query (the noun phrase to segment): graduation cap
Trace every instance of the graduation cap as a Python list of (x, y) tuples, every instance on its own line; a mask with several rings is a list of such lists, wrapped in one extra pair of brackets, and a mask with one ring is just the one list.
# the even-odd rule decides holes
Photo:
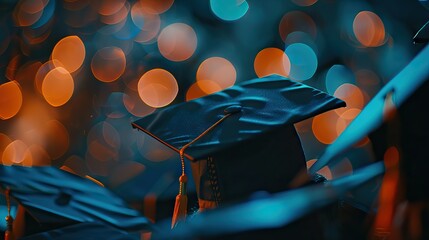
[[(257, 191), (279, 192), (288, 188), (290, 182), (299, 171), (306, 170), (305, 158), (300, 141), (293, 124), (326, 111), (346, 105), (344, 102), (313, 88), (277, 75), (246, 81), (222, 91), (197, 99), (165, 108), (132, 123), (133, 127), (138, 129), (153, 137), (178, 153), (181, 157), (183, 174), (180, 179), (181, 185), (178, 198), (184, 196), (186, 177), (184, 173), (184, 157), (190, 160), (198, 197), (200, 209), (213, 207), (227, 202), (239, 200)], [(173, 225), (177, 214), (176, 208), (173, 217)]]
[[(232, 204), (198, 214), (196, 214), (185, 222), (172, 230), (168, 231), (169, 223), (164, 221), (157, 224), (158, 231), (153, 235), (153, 239), (266, 239), (285, 239), (289, 236), (294, 239), (325, 239), (323, 236), (309, 235), (313, 229), (320, 226), (305, 225), (293, 227), (299, 227), (293, 231), (283, 231), (279, 232), (276, 230), (291, 230), (284, 227), (293, 223), (307, 215), (333, 203), (348, 193), (350, 190), (355, 189), (372, 180), (376, 179), (384, 173), (385, 168), (382, 162), (377, 162), (357, 170), (351, 175), (349, 175), (322, 183), (316, 184), (256, 198), (247, 199), (247, 201), (236, 204)], [(350, 236), (351, 232), (347, 232), (344, 238), (334, 234), (334, 239), (356, 239), (356, 236)], [(265, 230), (269, 232), (254, 232), (257, 230)], [(339, 216), (335, 216), (333, 222), (338, 220)], [(336, 230), (331, 227), (328, 231), (332, 232)]]
[(22, 205), (29, 214), (43, 230), (55, 228), (77, 223), (94, 222), (99, 222), (126, 231), (138, 231), (149, 230), (150, 226), (150, 222), (136, 210), (128, 207), (124, 200), (120, 198), (107, 189), (100, 186), (92, 181), (59, 169), (54, 167), (36, 167), (8, 166), (0, 165), (0, 187), (7, 192)]

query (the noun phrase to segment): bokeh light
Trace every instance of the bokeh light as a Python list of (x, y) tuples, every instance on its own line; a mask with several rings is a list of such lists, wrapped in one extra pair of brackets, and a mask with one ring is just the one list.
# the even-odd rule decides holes
[(96, 9), (100, 15), (112, 15), (120, 11), (123, 6), (124, 6), (126, 1), (124, 0), (116, 0), (114, 1), (109, 0), (105, 1), (98, 1), (97, 4)]
[(118, 161), (119, 155), (119, 150), (121, 145), (121, 141), (120, 136), (117, 130), (111, 124), (106, 121), (102, 121), (94, 125), (88, 133), (87, 142), (88, 149), (85, 158), (88, 163), (89, 170), (96, 174), (103, 175), (108, 174), (109, 169), (111, 165)]
[(353, 31), (356, 37), (361, 44), (366, 47), (377, 47), (384, 44), (386, 36), (384, 24), (378, 15), (373, 12), (369, 11), (360, 11), (356, 16), (353, 22)]
[(317, 33), (317, 28), (315, 23), (311, 16), (301, 11), (292, 11), (285, 14), (280, 21), (279, 26), (279, 32), (281, 39), (285, 42), (289, 34), (297, 31), (304, 32), (309, 34), (314, 38), (316, 37)]
[(2, 161), (4, 165), (13, 165), (22, 163), (27, 157), (27, 162), (28, 160), (32, 156), (28, 156), (27, 146), (26, 143), (21, 140), (16, 140), (12, 142), (4, 149), (2, 157)]
[(27, 150), (29, 154), (26, 156), (29, 156), (28, 161), (26, 158), (23, 162), (23, 165), (28, 166), (47, 166), (51, 165), (51, 159), (49, 155), (45, 149), (41, 146), (37, 144), (30, 145)]
[(133, 5), (131, 12), (131, 17), (135, 25), (141, 30), (138, 34), (134, 39), (136, 42), (148, 44), (153, 42), (158, 34), (161, 26), (161, 22), (159, 14), (149, 12), (143, 8), (138, 2)]
[(343, 108), (335, 109), (335, 113), (336, 111), (340, 116), (346, 109), (350, 109), (354, 108), (358, 109), (362, 109), (364, 105), (364, 96), (360, 88), (352, 84), (346, 83), (337, 88), (337, 89), (334, 94), (334, 96), (346, 102), (347, 108)]
[(258, 53), (255, 58), (254, 62), (254, 66), (255, 72), (258, 77), (263, 77), (272, 74), (276, 74), (287, 77), (289, 74), (291, 65), (289, 59), (283, 50), (276, 48), (265, 48)]
[(208, 93), (208, 92), (212, 93), (215, 92), (208, 89), (214, 89), (208, 85), (204, 82), (209, 81), (216, 85), (220, 88), (218, 91), (233, 86), (236, 80), (237, 75), (236, 70), (234, 66), (231, 62), (224, 58), (220, 57), (212, 57), (203, 61), (199, 66), (196, 75), (197, 82), (202, 90)]
[(61, 67), (57, 67), (50, 71), (45, 77), (42, 83), (42, 88), (41, 88), (43, 96), (48, 103), (54, 107), (58, 107), (63, 105), (69, 101), (73, 94), (74, 90), (74, 82), (73, 78), (70, 74), (65, 68)]
[(302, 43), (295, 43), (286, 47), (285, 52), (289, 59), (291, 64), (289, 77), (293, 80), (300, 81), (307, 80), (313, 77), (317, 69), (318, 65), (318, 60), (316, 55), (313, 49), (307, 45)]
[[(218, 91), (221, 89), (219, 85), (209, 80), (204, 80), (200, 82), (201, 83), (196, 82), (191, 85), (188, 89), (186, 95), (186, 101), (188, 101), (202, 97), (214, 92)], [(204, 86), (205, 91), (204, 91), (200, 88), (200, 84), (202, 86)]]
[[(110, 182), (110, 186), (115, 187), (120, 185), (126, 182), (135, 177), (143, 172), (146, 168), (143, 164), (133, 161), (124, 161), (115, 166), (115, 167), (109, 178)], [(126, 173), (128, 174), (123, 174)]]
[(325, 83), (326, 91), (333, 96), (338, 87), (345, 83), (354, 83), (355, 79), (353, 73), (348, 68), (343, 65), (337, 64), (336, 64), (329, 68), (329, 69), (326, 74), (325, 81)]
[(6, 134), (0, 133), (0, 158), (1, 162), (2, 160), (3, 153), (5, 149), (12, 141)]
[(169, 25), (162, 30), (158, 37), (158, 47), (161, 54), (166, 58), (172, 61), (183, 61), (189, 59), (194, 53), (197, 47), (197, 36), (193, 28), (186, 24), (182, 23), (176, 23)]
[(225, 0), (210, 0), (210, 5), (211, 9), (216, 16), (223, 20), (228, 21), (232, 21), (237, 20), (241, 18), (245, 15), (249, 8), (249, 5), (246, 0), (239, 0), (235, 1)]
[(326, 144), (331, 144), (338, 136), (338, 134), (336, 126), (336, 122), (337, 122), (339, 117), (336, 113), (335, 111), (329, 111), (324, 113), (323, 113), (314, 117), (312, 123), (312, 130), (314, 135), (319, 142)]
[(30, 26), (36, 23), (41, 17), (43, 13), (43, 9), (45, 5), (44, 1), (40, 0), (22, 0), (20, 1), (19, 1), (14, 10), (14, 16), (16, 25), (25, 27), (26, 26)]
[[(85, 59), (85, 55), (86, 53), (84, 44), (81, 39), (77, 36), (69, 36), (60, 40), (55, 46), (52, 52), (51, 59), (53, 60), (58, 60), (62, 65), (56, 67), (64, 67), (68, 72), (72, 73), (79, 69), (82, 65)], [(53, 61), (54, 65), (57, 62)]]
[(19, 111), (21, 107), (23, 102), (23, 98), (20, 86), (17, 81), (12, 81), (0, 85), (0, 119), (4, 120), (9, 119), (15, 116)]
[(139, 3), (140, 3), (142, 8), (146, 11), (153, 14), (160, 14), (165, 12), (173, 5), (174, 1), (175, 0), (140, 0)]
[(112, 82), (116, 80), (124, 73), (126, 65), (126, 57), (124, 53), (121, 48), (115, 47), (108, 47), (99, 49), (93, 57), (91, 63), (91, 68), (92, 72), (97, 79), (103, 82)]
[(52, 160), (58, 159), (66, 153), (69, 148), (70, 144), (70, 135), (67, 129), (62, 123), (57, 120), (49, 120), (43, 126), (40, 133), (42, 142), (36, 142), (32, 144), (41, 144), (41, 147), (43, 147), (49, 155)]
[(316, 0), (292, 0), (292, 2), (299, 6), (303, 6), (305, 7), (310, 6), (316, 3), (318, 1)]
[(138, 91), (135, 91), (131, 89), (128, 89), (123, 96), (122, 100), (125, 107), (128, 111), (128, 112), (137, 117), (143, 117), (155, 111), (155, 108), (149, 106), (143, 102), (138, 93)]
[(165, 106), (169, 104), (176, 98), (178, 91), (178, 84), (176, 80), (172, 74), (166, 70), (157, 68), (158, 69), (153, 69), (145, 73), (140, 79), (138, 83), (138, 91), (139, 95), (143, 102), (152, 107), (157, 108)]
[[(130, 5), (128, 2), (124, 1), (116, 1), (118, 2), (112, 1), (103, 1), (107, 3), (106, 7), (110, 6), (114, 8), (110, 9), (103, 9), (102, 12), (108, 12), (111, 14), (105, 14), (99, 13), (102, 14), (100, 20), (103, 22), (110, 25), (118, 24), (119, 25), (124, 24), (127, 17), (130, 9)], [(112, 2), (113, 3), (108, 3), (108, 2)]]
[(48, 73), (57, 67), (64, 67), (61, 62), (60, 62), (57, 60), (49, 60), (41, 65), (35, 75), (34, 80), (34, 86), (38, 93), (42, 94), (42, 85), (45, 78)]

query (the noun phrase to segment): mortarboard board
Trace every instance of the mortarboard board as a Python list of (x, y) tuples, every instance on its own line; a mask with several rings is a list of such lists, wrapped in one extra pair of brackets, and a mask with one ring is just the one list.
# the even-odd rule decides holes
[(213, 206), (227, 202), (241, 199), (256, 191), (278, 192), (287, 189), (290, 181), (298, 172), (306, 169), (305, 159), (299, 138), (293, 124), (326, 111), (346, 105), (344, 102), (313, 88), (277, 75), (267, 77), (246, 81), (222, 91), (197, 99), (165, 108), (132, 123), (133, 127), (143, 131), (190, 160), (198, 196), (200, 207)]
[[(335, 202), (350, 191), (382, 175), (385, 169), (382, 162), (377, 162), (357, 170), (351, 175), (344, 176), (340, 178), (279, 193), (251, 198), (244, 202), (236, 203), (225, 206), (197, 214), (184, 223), (179, 225), (171, 231), (168, 231), (169, 223), (165, 221), (157, 224), (156, 227), (158, 231), (153, 234), (154, 239), (268, 239), (285, 239), (289, 236), (294, 239), (320, 239), (319, 236), (312, 236), (307, 234), (306, 231), (311, 231), (315, 226), (307, 225), (301, 226), (297, 226), (299, 231), (286, 231), (276, 232), (276, 229), (284, 227), (309, 214), (326, 206)], [(346, 232), (347, 239), (357, 239), (348, 232)], [(259, 232), (265, 234), (263, 235), (253, 231), (267, 229), (269, 232)], [(344, 239), (342, 238), (334, 235), (334, 239)], [(328, 231), (336, 231), (331, 227)], [(339, 217), (335, 215), (334, 220)], [(332, 239), (323, 237), (321, 239)]]
[(35, 220), (46, 228), (46, 226), (53, 227), (63, 226), (80, 222), (100, 222), (125, 231), (139, 231), (148, 230), (151, 226), (148, 220), (139, 213), (138, 211), (128, 207), (124, 200), (120, 198), (107, 189), (100, 186), (92, 181), (61, 170), (54, 167), (34, 167), (8, 166), (0, 165), (0, 185), (2, 189), (9, 189), (10, 195), (20, 203)]

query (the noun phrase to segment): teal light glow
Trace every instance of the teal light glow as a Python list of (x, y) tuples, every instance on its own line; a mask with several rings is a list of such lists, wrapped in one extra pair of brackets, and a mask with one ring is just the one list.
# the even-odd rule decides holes
[(211, 9), (216, 16), (223, 20), (228, 21), (232, 21), (237, 20), (244, 16), (248, 10), (250, 8), (249, 7), (248, 3), (244, 0), (210, 0), (210, 5)]
[(348, 68), (343, 65), (342, 65), (336, 64), (338, 65), (333, 65), (328, 71), (326, 74), (325, 83), (327, 92), (332, 95), (334, 94), (338, 87), (345, 83), (355, 83), (355, 79), (353, 74)]
[(301, 81), (307, 80), (311, 78), (315, 73), (317, 69), (318, 64), (318, 60), (316, 55), (312, 48), (305, 44), (301, 43), (295, 43), (288, 46), (285, 51), (287, 56), (288, 56), (291, 64), (290, 77), (292, 80)]

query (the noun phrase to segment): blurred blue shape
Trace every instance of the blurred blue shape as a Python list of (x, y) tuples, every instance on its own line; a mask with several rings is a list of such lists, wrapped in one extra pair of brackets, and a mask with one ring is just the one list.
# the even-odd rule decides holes
[(398, 107), (418, 88), (429, 78), (429, 46), (426, 46), (404, 69), (382, 88), (379, 92), (367, 105), (361, 112), (332, 144), (328, 146), (322, 156), (314, 164), (309, 170), (310, 174), (314, 174), (323, 167), (336, 159), (354, 144), (362, 139), (382, 124), (384, 120), (384, 113), (386, 97), (392, 94), (395, 106)]
[(223, 20), (228, 21), (232, 21), (237, 20), (244, 16), (248, 10), (249, 8), (247, 1), (243, 0), (239, 1), (235, 0), (210, 0), (210, 5), (213, 12), (216, 16)]
[(5, 189), (10, 188), (10, 195), (15, 199), (41, 224), (69, 224), (73, 222), (97, 222), (109, 225), (127, 231), (134, 231), (149, 230), (151, 223), (136, 210), (128, 207), (125, 201), (107, 189), (102, 187), (91, 181), (53, 167), (36, 167), (6, 166), (0, 165), (0, 188)]
[(110, 239), (133, 240), (140, 240), (140, 234), (138, 233), (131, 234), (100, 223), (80, 223), (73, 225), (69, 226), (31, 235), (21, 238), (23, 240), (48, 239), (64, 240), (87, 239), (94, 239), (95, 237), (99, 239)]
[(289, 59), (291, 64), (290, 75), (289, 75), (292, 80), (299, 81), (307, 80), (311, 78), (315, 73), (317, 69), (318, 65), (318, 60), (316, 55), (313, 49), (307, 45), (302, 43), (295, 43), (290, 45), (286, 48), (285, 52)]

